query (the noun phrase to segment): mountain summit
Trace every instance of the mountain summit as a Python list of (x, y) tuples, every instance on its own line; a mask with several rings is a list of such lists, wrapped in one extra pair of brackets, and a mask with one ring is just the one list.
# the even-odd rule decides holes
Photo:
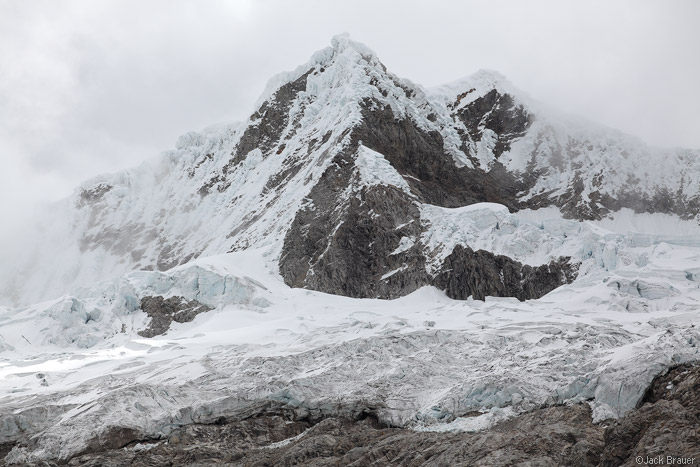
[[(535, 298), (576, 277), (577, 266), (585, 258), (550, 255), (538, 263), (516, 255), (499, 255), (497, 249), (436, 236), (445, 217), (457, 218), (456, 210), (479, 203), (497, 203), (511, 212), (553, 207), (572, 220), (600, 219), (623, 208), (693, 217), (700, 206), (700, 159), (696, 150), (656, 150), (616, 131), (542, 114), (498, 72), (487, 70), (430, 90), (390, 73), (371, 49), (345, 35), (333, 37), (331, 46), (316, 52), (307, 63), (271, 79), (247, 122), (188, 133), (157, 163), (87, 181), (55, 210), (42, 238), (25, 259), (23, 273), (7, 279), (4, 295), (17, 304), (52, 297), (74, 287), (137, 269), (164, 270), (202, 256), (269, 246), (268, 260), (289, 285), (356, 297), (396, 298), (431, 283), (456, 298), (492, 295)], [(44, 274), (34, 263), (35, 258), (51, 258), (55, 263)]]

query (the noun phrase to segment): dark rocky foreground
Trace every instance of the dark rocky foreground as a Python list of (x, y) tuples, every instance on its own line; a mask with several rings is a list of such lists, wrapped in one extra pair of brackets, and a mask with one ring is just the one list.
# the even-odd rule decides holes
[(108, 436), (95, 440), (90, 451), (60, 464), (50, 462), (36, 465), (107, 466), (199, 466), (212, 465), (267, 466), (309, 465), (314, 466), (452, 466), (468, 465), (493, 466), (521, 465), (536, 466), (626, 466), (643, 465), (647, 458), (663, 458), (661, 465), (669, 465), (667, 455), (697, 466), (700, 461), (700, 366), (681, 365), (656, 378), (637, 408), (619, 420), (594, 425), (588, 404), (542, 408), (477, 433), (425, 433), (382, 426), (371, 416), (356, 420), (335, 418), (291, 420), (282, 414), (270, 414), (237, 421), (220, 420), (211, 425), (187, 425), (173, 432), (167, 440), (144, 440), (131, 430), (115, 430)]

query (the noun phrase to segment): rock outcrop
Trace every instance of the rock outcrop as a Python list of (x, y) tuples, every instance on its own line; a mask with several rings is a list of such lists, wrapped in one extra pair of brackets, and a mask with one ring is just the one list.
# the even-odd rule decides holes
[(434, 285), (445, 291), (450, 298), (463, 300), (471, 296), (475, 299), (484, 300), (486, 296), (515, 297), (522, 301), (539, 298), (562, 285), (570, 283), (576, 278), (578, 265), (570, 263), (570, 258), (563, 258), (538, 267), (524, 265), (506, 256), (498, 255), (482, 250), (475, 251), (470, 248), (458, 245), (445, 260), (440, 271), (433, 281)]
[(173, 321), (180, 323), (190, 322), (199, 314), (213, 309), (194, 300), (188, 300), (183, 297), (174, 296), (166, 299), (161, 296), (146, 296), (141, 299), (141, 308), (151, 319), (147, 328), (138, 332), (140, 336), (149, 338), (166, 333)]
[(428, 283), (428, 276), (425, 270), (425, 257), (419, 242), (397, 252), (402, 238), (417, 238), (421, 232), (419, 209), (407, 193), (391, 185), (360, 186), (354, 196), (346, 197), (348, 190), (356, 180), (357, 174), (353, 159), (336, 157), (335, 162), (322, 177), (320, 181), (310, 192), (308, 206), (299, 211), (286, 236), (280, 263), (280, 271), (286, 283), (294, 287), (306, 287), (321, 291), (355, 297), (395, 298), (407, 294)]

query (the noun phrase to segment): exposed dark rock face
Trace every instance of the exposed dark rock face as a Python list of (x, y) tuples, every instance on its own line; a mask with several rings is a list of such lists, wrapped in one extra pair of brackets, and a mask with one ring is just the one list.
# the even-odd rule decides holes
[(245, 130), (234, 150), (229, 161), (223, 168), (222, 173), (217, 173), (206, 182), (199, 190), (200, 196), (204, 197), (215, 187), (220, 192), (226, 191), (230, 186), (227, 176), (254, 149), (258, 149), (266, 156), (272, 153), (275, 148), (278, 155), (286, 146), (283, 140), (283, 134), (288, 138), (292, 137), (298, 126), (298, 121), (289, 122), (289, 111), (298, 94), (306, 89), (307, 77), (316, 70), (310, 69), (297, 79), (281, 86), (249, 119), (250, 123)]
[(260, 108), (250, 117), (250, 121), (254, 123), (247, 127), (236, 148), (234, 156), (240, 159), (254, 149), (260, 149), (265, 155), (279, 143), (283, 132), (287, 127), (289, 116), (289, 110), (299, 92), (306, 90), (307, 77), (314, 70), (309, 70), (294, 81), (287, 83), (280, 87), (270, 99), (262, 104)]
[(577, 277), (578, 265), (570, 263), (570, 258), (561, 258), (548, 264), (535, 267), (524, 265), (506, 256), (498, 255), (482, 250), (475, 251), (468, 247), (457, 245), (451, 254), (446, 258), (440, 271), (433, 281), (435, 286), (445, 291), (449, 297), (462, 300), (471, 296), (475, 299), (483, 300), (487, 296), (514, 297), (523, 300), (539, 298), (562, 285), (570, 283)]
[[(404, 252), (391, 254), (398, 247), (402, 237), (416, 237), (420, 234), (419, 215), (418, 210), (399, 189), (389, 186), (364, 187), (359, 196), (351, 198), (344, 217), (328, 240), (327, 248), (314, 265), (313, 274), (307, 278), (306, 285), (317, 290), (340, 290), (344, 296), (394, 298), (411, 292), (425, 283), (424, 260), (419, 244)], [(404, 269), (383, 280), (383, 275), (400, 268)]]
[(333, 163), (323, 174), (319, 181), (312, 189), (307, 199), (314, 205), (304, 207), (298, 211), (294, 220), (285, 237), (284, 246), (280, 262), (280, 271), (287, 284), (293, 287), (303, 287), (312, 266), (317, 263), (331, 240), (331, 235), (335, 227), (341, 220), (343, 213), (343, 203), (341, 199), (343, 192), (349, 184), (354, 168), (352, 160), (345, 154), (340, 154), (334, 158)]
[(520, 207), (516, 197), (519, 192), (527, 188), (523, 183), (504, 170), (500, 164), (488, 173), (478, 169), (458, 168), (452, 156), (445, 153), (443, 137), (437, 132), (425, 132), (409, 119), (397, 119), (390, 107), (382, 107), (375, 103), (366, 102), (363, 111), (363, 124), (354, 130), (353, 136), (356, 141), (361, 141), (363, 145), (382, 154), (400, 174), (404, 176), (414, 194), (423, 202), (449, 208), (464, 206), (480, 202), (497, 202), (508, 206), (511, 211), (516, 210)]
[(172, 297), (165, 299), (161, 296), (147, 296), (142, 298), (141, 303), (141, 308), (151, 319), (148, 327), (144, 330), (137, 332), (140, 336), (148, 338), (164, 334), (169, 328), (171, 323), (174, 321), (179, 323), (190, 322), (199, 314), (213, 309), (194, 300), (189, 301), (182, 297)]
[(484, 128), (493, 131), (497, 136), (497, 140), (493, 150), (494, 154), (497, 158), (505, 151), (510, 150), (510, 143), (516, 139), (524, 136), (534, 119), (533, 115), (529, 114), (521, 104), (516, 104), (511, 96), (507, 94), (501, 94), (495, 89), (475, 100), (457, 111), (456, 115), (466, 126), (472, 141), (480, 141), (482, 137)]
[[(438, 132), (426, 133), (409, 119), (396, 120), (390, 107), (382, 107), (376, 103), (366, 102), (361, 125), (353, 130), (351, 145), (337, 157), (308, 196), (310, 204), (299, 211), (286, 237), (279, 270), (288, 285), (354, 297), (396, 298), (411, 292), (424, 285), (433, 284), (447, 291), (451, 298), (465, 299), (469, 296), (483, 300), (486, 295), (514, 296), (522, 300), (536, 298), (575, 279), (577, 269), (565, 259), (535, 268), (523, 265), (509, 258), (462, 248), (455, 251), (434, 279), (425, 270), (426, 259), (419, 239), (422, 232), (418, 203), (423, 202), (448, 207), (456, 207), (484, 201), (496, 201), (516, 209), (520, 206), (515, 195), (523, 186), (502, 168), (486, 173), (477, 169), (457, 168), (452, 157), (443, 151), (443, 140)], [(411, 194), (390, 185), (379, 185), (351, 191), (356, 175), (354, 155), (360, 144), (382, 154), (411, 186)], [(492, 104), (500, 108), (510, 106), (500, 118), (507, 119), (513, 102), (499, 100)], [(402, 238), (412, 239), (412, 245), (405, 251), (394, 254)], [(494, 128), (522, 128), (514, 124), (493, 121)], [(511, 118), (523, 120), (520, 125), (527, 125), (527, 117), (515, 115)]]
[[(356, 196), (345, 199), (346, 188), (355, 174), (353, 159), (339, 155), (309, 195), (310, 205), (299, 211), (286, 237), (279, 268), (288, 285), (355, 297), (370, 297), (393, 298), (410, 293), (426, 283), (425, 261), (419, 241), (405, 251), (394, 254), (403, 237), (417, 239), (420, 234), (419, 210), (407, 194), (392, 186), (382, 185), (359, 188)], [(382, 276), (394, 270), (399, 270), (387, 278)]]

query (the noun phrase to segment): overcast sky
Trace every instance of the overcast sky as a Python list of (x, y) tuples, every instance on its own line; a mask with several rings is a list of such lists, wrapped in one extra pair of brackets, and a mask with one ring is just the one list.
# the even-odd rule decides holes
[(229, 1), (124, 0), (114, 1), (76, 1), (0, 0), (0, 215), (5, 219), (29, 210), (35, 201), (66, 196), (78, 182), (95, 174), (132, 166), (173, 146), (178, 135), (216, 123), (246, 119), (269, 76), (307, 61), (313, 52), (328, 45), (333, 34), (345, 32), (373, 49), (392, 72), (428, 87), (450, 81), (485, 67), (498, 70), (536, 99), (633, 134), (653, 144), (700, 147), (700, 1), (443, 1)]

